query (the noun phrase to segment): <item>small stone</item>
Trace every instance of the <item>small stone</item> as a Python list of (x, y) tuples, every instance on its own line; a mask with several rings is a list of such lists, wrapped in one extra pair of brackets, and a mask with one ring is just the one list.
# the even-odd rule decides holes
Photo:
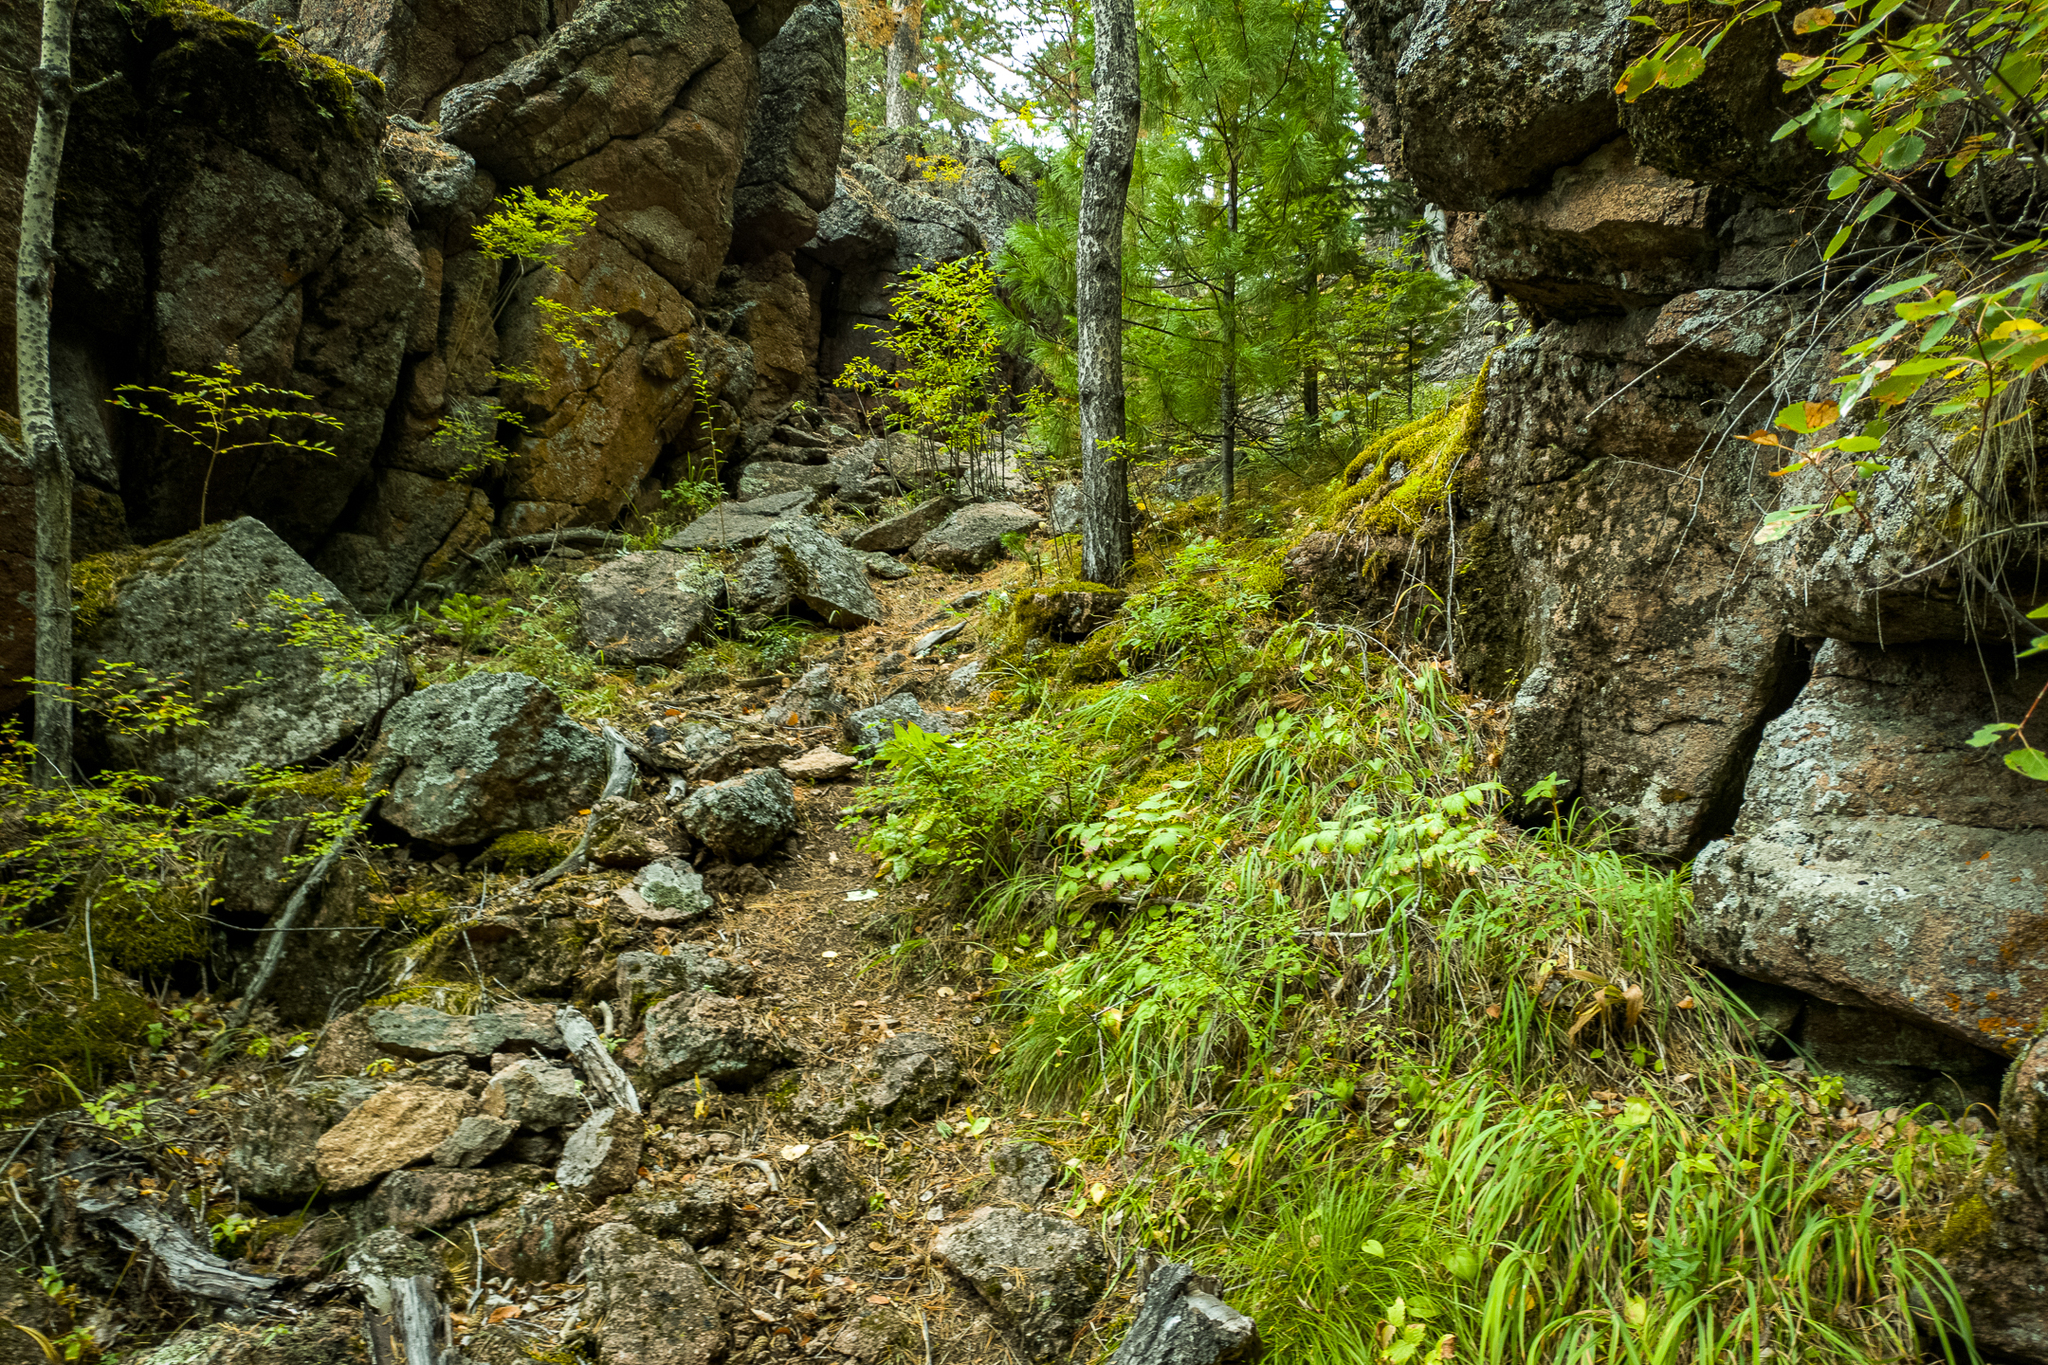
[(556, 1171), (556, 1182), (566, 1191), (599, 1201), (632, 1186), (637, 1175), (644, 1143), (644, 1121), (625, 1109), (607, 1109), (596, 1112), (571, 1134), (566, 1141)]
[(973, 660), (953, 670), (947, 677), (947, 693), (956, 699), (965, 699), (981, 695), (987, 691), (987, 686), (980, 680), (985, 664), (980, 660)]
[(486, 1086), (479, 1104), (484, 1113), (511, 1123), (516, 1127), (543, 1131), (575, 1121), (587, 1112), (575, 1075), (568, 1067), (537, 1059), (521, 1060), (494, 1075)]
[(870, 576), (886, 580), (899, 580), (911, 576), (914, 571), (912, 567), (892, 555), (882, 552), (866, 552), (861, 555), (863, 565)]
[(667, 955), (644, 951), (622, 953), (617, 960), (615, 981), (618, 999), (626, 1008), (626, 1020), (621, 1023), (622, 1030), (654, 1001), (679, 992), (701, 992), (732, 997), (749, 988), (754, 975), (752, 967), (715, 954), (699, 944), (684, 944), (673, 947)]
[(737, 863), (765, 854), (798, 828), (794, 792), (788, 778), (775, 768), (761, 768), (692, 793), (681, 809), (682, 822), (696, 840), (712, 851)]
[(648, 1011), (645, 1027), (645, 1072), (655, 1087), (697, 1079), (732, 1087), (754, 1082), (790, 1059), (790, 1050), (761, 1027), (739, 1001), (717, 995), (673, 995)]
[(637, 875), (632, 888), (645, 906), (634, 906), (643, 921), (659, 924), (681, 924), (703, 916), (714, 908), (714, 898), (705, 889), (700, 875), (686, 863), (664, 861), (650, 864)]
[(588, 1199), (554, 1191), (532, 1190), (474, 1224), (489, 1272), (522, 1283), (561, 1283), (574, 1275), (585, 1235), (599, 1220)]
[(988, 1305), (994, 1324), (1010, 1336), (1029, 1359), (1064, 1356), (1108, 1287), (1108, 1258), (1099, 1238), (1084, 1226), (1054, 1215), (1013, 1208), (981, 1208), (963, 1222), (940, 1231), (932, 1244), (932, 1254), (967, 1281)]
[(949, 736), (955, 731), (954, 722), (944, 714), (927, 711), (912, 694), (900, 693), (876, 705), (853, 712), (847, 717), (844, 728), (849, 747), (860, 757), (872, 757), (877, 749), (892, 738), (898, 726), (914, 725), (928, 733)]
[(432, 1086), (399, 1085), (377, 1093), (319, 1138), (315, 1150), (317, 1171), (330, 1194), (343, 1194), (367, 1185), (379, 1177), (425, 1158), (454, 1133), (463, 1118), (475, 1110), (469, 1095)]
[(868, 1199), (864, 1188), (850, 1165), (845, 1150), (836, 1142), (827, 1141), (813, 1145), (795, 1161), (794, 1184), (806, 1197), (816, 1200), (828, 1223), (843, 1231), (868, 1211)]
[(832, 668), (821, 663), (809, 670), (768, 709), (763, 719), (768, 727), (813, 726), (835, 721), (852, 709), (851, 704), (835, 687)]
[(782, 772), (793, 781), (818, 782), (834, 782), (849, 777), (859, 767), (859, 759), (820, 745), (799, 758), (784, 760), (779, 766)]
[(1037, 1205), (1057, 1183), (1062, 1168), (1058, 1159), (1048, 1146), (1035, 1142), (1013, 1142), (1001, 1147), (991, 1158), (991, 1170), (996, 1177), (992, 1192), (995, 1198), (1025, 1205)]
[(479, 1166), (496, 1154), (518, 1130), (518, 1124), (487, 1113), (465, 1117), (451, 1136), (435, 1148), (431, 1156), (436, 1165), (466, 1169)]

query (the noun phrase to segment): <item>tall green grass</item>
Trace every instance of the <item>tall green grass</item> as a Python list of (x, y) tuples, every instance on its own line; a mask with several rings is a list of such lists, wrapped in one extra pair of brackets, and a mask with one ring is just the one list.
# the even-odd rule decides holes
[(1946, 1277), (1915, 1240), (1937, 1221), (1974, 1147), (1936, 1126), (1845, 1127), (1837, 1090), (1775, 1071), (1744, 1052), (1731, 1001), (1685, 952), (1686, 875), (1617, 852), (1611, 829), (1546, 813), (1542, 793), (1509, 792), (1490, 780), (1498, 724), (1425, 657), (1392, 657), (1355, 627), (1284, 619), (1269, 588), (1275, 545), (1204, 542), (1172, 556), (1130, 609), (1140, 675), (1093, 688), (1060, 688), (1051, 669), (1012, 692), (1012, 711), (963, 741), (902, 743), (876, 797), (887, 814), (869, 845), (972, 913), (1013, 1024), (998, 1069), (1020, 1104), (1082, 1117), (1116, 1148), (1156, 1152), (1141, 1219), (1123, 1224), (1220, 1275), (1286, 1361), (1849, 1362), (1975, 1358)]

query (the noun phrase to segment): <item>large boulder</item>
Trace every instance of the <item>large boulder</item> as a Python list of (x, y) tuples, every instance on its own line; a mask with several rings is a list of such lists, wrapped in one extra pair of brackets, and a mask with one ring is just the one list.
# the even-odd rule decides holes
[(601, 1324), (597, 1354), (598, 1365), (707, 1365), (724, 1354), (727, 1342), (717, 1299), (687, 1241), (658, 1239), (624, 1222), (600, 1225), (584, 1238), (579, 1278), (588, 1285), (586, 1320)]
[(845, 125), (846, 103), (845, 75), (846, 39), (838, 0), (811, 0), (797, 8), (780, 32), (759, 53), (761, 95), (749, 132), (734, 200), (735, 246), (755, 255), (792, 250), (814, 235), (820, 211), (831, 201)]
[(694, 838), (710, 850), (733, 861), (746, 861), (767, 853), (799, 827), (794, 790), (788, 778), (775, 768), (761, 768), (693, 792), (683, 805), (679, 816)]
[(941, 1231), (932, 1244), (932, 1254), (970, 1285), (985, 1303), (995, 1323), (1031, 1361), (1065, 1356), (1109, 1286), (1109, 1261), (1104, 1245), (1092, 1231), (1068, 1219), (1024, 1209), (993, 1207), (979, 1209), (966, 1220)]
[(574, 591), (587, 644), (610, 658), (638, 664), (679, 664), (691, 645), (710, 634), (725, 596), (725, 579), (715, 568), (696, 558), (662, 551), (628, 553), (578, 577)]
[(920, 537), (911, 548), (912, 558), (952, 572), (976, 572), (1006, 555), (1004, 536), (1029, 532), (1041, 525), (1040, 515), (1011, 502), (991, 502), (966, 506)]
[(2031, 1362), (2048, 1361), (2048, 1033), (2032, 1038), (2008, 1072), (1998, 1109), (2000, 1138), (1956, 1202), (1945, 1227), (1929, 1242), (1960, 1292), (1977, 1347), (1995, 1358)]
[(373, 631), (346, 598), (261, 521), (246, 516), (140, 552), (113, 555), (81, 565), (76, 576), (85, 583), (80, 676), (90, 686), (102, 680), (118, 694), (153, 680), (182, 688), (198, 706), (202, 723), (150, 734), (141, 727), (107, 726), (99, 734), (115, 766), (158, 773), (176, 793), (198, 792), (233, 779), (253, 763), (284, 768), (318, 759), (360, 733), (406, 692), (411, 683), (400, 650)]
[(482, 672), (423, 690), (392, 709), (378, 742), (378, 755), (394, 756), (401, 764), (381, 808), (382, 817), (416, 837), (448, 845), (472, 844), (500, 834), (545, 827), (589, 806), (603, 786), (609, 761), (603, 742), (565, 717), (558, 699), (544, 684), (526, 674)]
[(1882, 648), (1830, 641), (1815, 654), (1812, 679), (1789, 710), (1766, 726), (1732, 836), (1701, 853), (1694, 874), (1695, 912), (1687, 940), (1708, 961), (1847, 1005), (1879, 1008), (1947, 1033), (1959, 1042), (2011, 1054), (2029, 1039), (2048, 1004), (2048, 949), (2039, 939), (2040, 890), (2048, 881), (2048, 786), (2007, 770), (1994, 751), (1967, 744), (1975, 730), (1999, 716), (2018, 716), (2048, 680), (2048, 667), (2028, 665), (1988, 695), (1974, 659), (1936, 646)]

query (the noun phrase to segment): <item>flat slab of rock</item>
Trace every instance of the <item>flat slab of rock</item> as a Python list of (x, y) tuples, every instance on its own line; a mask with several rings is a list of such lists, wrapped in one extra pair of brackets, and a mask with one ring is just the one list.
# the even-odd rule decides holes
[(1005, 535), (1031, 532), (1043, 519), (1036, 513), (1012, 502), (994, 502), (969, 505), (954, 513), (919, 539), (911, 549), (913, 559), (953, 572), (977, 572), (1007, 554), (1001, 542)]
[(465, 1169), (479, 1166), (498, 1153), (517, 1132), (520, 1124), (485, 1113), (468, 1116), (459, 1123), (454, 1133), (434, 1150), (432, 1158), (435, 1165)]
[(833, 782), (848, 779), (857, 769), (861, 760), (820, 745), (798, 758), (783, 760), (779, 765), (781, 771), (794, 781), (815, 782)]
[(674, 995), (651, 1008), (646, 1015), (644, 1071), (654, 1087), (698, 1079), (731, 1087), (754, 1082), (791, 1059), (790, 1049), (763, 1027), (739, 1001), (714, 995)]
[(462, 1120), (475, 1110), (468, 1094), (432, 1086), (397, 1085), (377, 1093), (320, 1137), (316, 1146), (316, 1169), (330, 1194), (344, 1194), (363, 1187), (382, 1176), (422, 1160), (453, 1135)]
[(370, 1212), (388, 1227), (404, 1233), (449, 1228), (465, 1220), (495, 1211), (544, 1181), (545, 1171), (524, 1165), (503, 1165), (486, 1170), (435, 1168), (395, 1171), (379, 1185), (370, 1202)]
[(905, 511), (865, 528), (848, 542), (853, 549), (861, 551), (905, 551), (958, 510), (958, 503), (949, 496), (940, 495), (925, 500)]
[(724, 575), (698, 557), (664, 551), (626, 553), (577, 578), (574, 590), (585, 643), (610, 659), (639, 664), (673, 665), (682, 661), (690, 646), (710, 634), (726, 595)]
[(371, 761), (390, 754), (402, 761), (380, 811), (381, 817), (416, 837), (449, 846), (477, 843), (503, 833), (544, 828), (588, 807), (602, 789), (610, 764), (605, 743), (567, 718), (556, 695), (538, 680), (521, 673), (482, 672), (418, 691), (390, 709)]
[(794, 792), (789, 780), (776, 768), (761, 768), (693, 792), (680, 809), (680, 818), (693, 837), (707, 848), (735, 862), (746, 862), (769, 851), (799, 827)]
[(622, 953), (617, 960), (615, 978), (619, 997), (631, 1005), (630, 1013), (636, 1015), (653, 1000), (678, 993), (700, 992), (723, 996), (735, 996), (752, 984), (754, 972), (749, 964), (714, 955), (699, 945), (685, 944), (674, 947), (667, 955), (644, 951)]
[(933, 1241), (932, 1253), (972, 1286), (989, 1308), (991, 1319), (1032, 1359), (1066, 1356), (1109, 1285), (1108, 1255), (1098, 1236), (1085, 1227), (1054, 1215), (1018, 1208), (981, 1208), (961, 1223), (942, 1230)]
[(755, 460), (742, 467), (737, 483), (737, 491), (742, 502), (780, 494), (830, 491), (838, 483), (838, 472), (832, 465), (817, 465)]
[(687, 1242), (655, 1238), (628, 1223), (607, 1223), (586, 1234), (579, 1276), (588, 1286), (585, 1317), (604, 1325), (598, 1357), (600, 1365), (706, 1365), (725, 1354), (728, 1339), (720, 1317), (720, 1304)]
[(1831, 640), (1815, 653), (1812, 678), (1789, 709), (1765, 727), (1733, 835), (1702, 850), (1696, 864), (1688, 943), (1707, 961), (1842, 1004), (1886, 1010), (1972, 1045), (2014, 1055), (2033, 1034), (2048, 1002), (2048, 947), (2040, 936), (2042, 886), (2048, 886), (2048, 785), (2021, 777), (1966, 741), (1981, 724), (2022, 713), (2048, 676), (2037, 662), (2015, 684), (2008, 671), (1994, 700), (1973, 656), (1941, 646), (1860, 646)]
[(814, 508), (822, 495), (818, 488), (802, 487), (749, 500), (720, 503), (662, 542), (663, 549), (674, 551), (726, 550), (746, 548), (759, 543), (782, 517), (805, 514)]
[[(92, 662), (133, 663), (143, 673), (162, 678), (185, 678), (196, 695), (238, 685), (207, 706), (206, 724), (155, 735), (104, 734), (114, 766), (159, 774), (176, 794), (197, 792), (233, 778), (254, 762), (281, 769), (314, 760), (360, 732), (410, 687), (410, 678), (397, 649), (381, 649), (369, 660), (331, 666), (319, 650), (291, 642), (291, 627), (313, 615), (345, 631), (362, 631), (367, 623), (339, 590), (258, 519), (245, 517), (141, 551), (139, 565), (112, 587), (94, 625), (80, 631), (80, 653)], [(274, 592), (294, 603), (284, 608), (269, 600)]]
[(418, 1004), (402, 1004), (366, 1011), (366, 1021), (374, 1044), (385, 1053), (416, 1060), (448, 1056), (486, 1057), (506, 1049), (507, 1044), (525, 1044), (558, 1051), (564, 1047), (560, 1032), (547, 1010), (510, 1003), (476, 1015), (453, 1015)]
[(942, 713), (928, 711), (909, 693), (900, 693), (874, 706), (855, 711), (846, 718), (844, 732), (850, 748), (860, 757), (872, 757), (879, 747), (893, 738), (898, 726), (913, 725), (931, 734), (951, 735), (956, 727), (952, 718)]
[(932, 1035), (909, 1031), (882, 1041), (869, 1056), (854, 1064), (826, 1068), (807, 1077), (790, 1103), (792, 1116), (804, 1130), (823, 1136), (863, 1126), (889, 1127), (924, 1121), (941, 1112), (962, 1082), (958, 1058), (950, 1044)]

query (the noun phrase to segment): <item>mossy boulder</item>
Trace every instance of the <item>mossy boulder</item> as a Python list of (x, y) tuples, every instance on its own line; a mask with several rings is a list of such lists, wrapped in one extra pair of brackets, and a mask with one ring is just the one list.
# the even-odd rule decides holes
[(76, 1101), (60, 1075), (83, 1087), (119, 1069), (133, 1050), (145, 1044), (156, 1010), (123, 978), (89, 956), (81, 940), (48, 932), (26, 931), (0, 937), (0, 1098), (9, 1090), (20, 1091), (31, 1113)]

